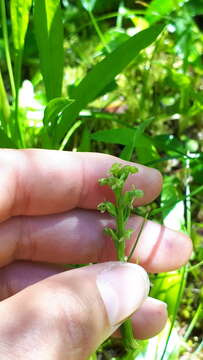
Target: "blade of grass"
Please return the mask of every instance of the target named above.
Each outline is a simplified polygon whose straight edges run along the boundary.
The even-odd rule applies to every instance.
[[[197,264],[193,265],[195,266],[191,266],[188,268],[188,272],[192,271],[196,269],[202,265],[203,265],[203,260],[201,261]]]
[[[115,77],[119,73],[131,62],[140,51],[155,41],[157,37],[163,29],[163,25],[157,25],[140,32],[128,40],[106,56],[106,58],[95,66],[86,76],[77,87],[75,91],[75,102],[66,110],[62,113],[61,121],[58,125],[56,131],[56,139],[57,143],[60,143],[68,129],[75,120],[80,111],[96,97]]]
[[[197,348],[192,355],[192,358],[191,359],[197,360],[197,355],[200,354],[201,354],[201,352],[203,349],[203,339]]]
[[[125,8],[124,9],[124,4],[123,0],[122,0],[119,2],[118,13],[116,21],[116,25],[117,29],[121,29],[122,28],[122,24]]]
[[[181,278],[178,295],[177,298],[175,308],[172,319],[170,328],[168,334],[164,349],[160,360],[163,360],[165,356],[168,346],[170,339],[171,334],[174,327],[177,315],[181,301],[184,291],[186,283],[189,265],[188,267],[188,263],[187,265],[183,266],[181,270]],[[191,210],[190,189],[190,159],[188,158],[184,161],[185,175],[185,201],[186,215],[185,213],[186,228],[188,235],[191,236],[192,225],[191,218]],[[175,352],[177,351],[175,348]]]
[[[160,360],[164,360],[165,355],[167,350],[170,339],[175,323],[177,315],[182,297],[184,290],[186,282],[186,277],[187,273],[186,266],[184,266],[181,270],[181,279],[178,294],[175,306],[175,308],[171,322],[171,324],[167,337],[164,349],[161,357]]]
[[[64,150],[65,147],[73,134],[83,123],[81,120],[78,120],[71,128],[68,132],[63,141],[59,149],[60,150]]]
[[[202,312],[202,304],[200,303],[191,322],[186,331],[183,337],[185,341],[187,341],[193,329],[201,315],[203,315]]]
[[[7,21],[5,4],[5,0],[0,0],[1,12],[1,17],[2,27],[4,42],[5,52],[7,65],[10,82],[11,87],[11,91],[13,99],[15,99],[16,95],[16,93],[14,77],[11,60],[9,44],[8,36]]]
[[[22,59],[22,51],[18,51],[15,56],[14,67],[15,83],[16,89],[15,108],[15,115],[16,129],[18,136],[18,140],[19,146],[24,148],[25,146],[23,135],[23,132],[19,117],[19,93],[21,81],[21,77]]]
[[[93,12],[92,11],[88,11],[91,21],[100,40],[107,52],[108,53],[110,53],[110,49],[102,33],[95,17],[94,16]]]
[[[5,89],[4,84],[1,73],[1,70],[0,72],[0,108],[1,120],[1,124],[3,128],[6,133],[9,133],[8,124],[9,124],[10,112],[10,108],[7,96]]]
[[[152,117],[144,121],[138,126],[135,128],[134,129],[134,134],[131,141],[130,139],[130,142],[128,138],[128,142],[123,151],[121,152],[120,157],[122,159],[129,161],[131,160],[136,144],[137,143],[141,140],[141,137],[145,130],[151,123],[154,119],[154,117]]]
[[[11,0],[10,5],[10,9],[12,29],[12,34],[15,53],[14,60],[14,70],[15,92],[15,120],[16,130],[18,138],[18,143],[20,147],[25,147],[24,139],[20,121],[19,116],[19,92],[21,81],[21,76],[22,60],[25,38],[28,26],[29,20],[29,12],[32,4],[32,0]]]
[[[61,11],[60,0],[35,0],[34,5],[34,18],[35,34],[38,47],[42,74],[45,86],[46,94],[48,101],[56,97],[61,97],[63,74],[64,61],[63,38],[63,29]]]

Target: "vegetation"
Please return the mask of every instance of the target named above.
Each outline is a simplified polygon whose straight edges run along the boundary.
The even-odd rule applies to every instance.
[[[141,341],[131,357],[121,349],[119,344],[109,339],[91,359],[145,359],[156,360],[200,359],[203,345],[201,334],[203,315],[202,305],[203,292],[201,286],[203,278],[201,268],[203,261],[203,196],[203,78],[203,35],[202,31],[203,5],[202,0],[155,0],[149,1],[117,0],[113,1],[95,0],[0,0],[0,147],[16,148],[39,147],[50,149],[77,151],[95,151],[109,153],[125,159],[158,168],[164,176],[164,184],[160,198],[148,206],[138,208],[137,212],[143,216],[149,213],[149,217],[174,229],[186,232],[193,240],[194,250],[190,263],[174,272],[151,275],[152,286],[151,295],[167,302],[169,311],[169,322],[162,334],[148,341]]]

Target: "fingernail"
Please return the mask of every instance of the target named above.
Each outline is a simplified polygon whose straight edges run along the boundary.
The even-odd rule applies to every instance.
[[[114,262],[110,262],[104,270],[100,272],[97,278],[97,285],[107,312],[110,324],[114,326],[121,322],[128,317],[135,311],[139,308],[148,295],[150,286],[148,276],[144,269],[138,265],[129,263]]]
[[[153,299],[153,303],[157,306],[160,306],[162,309],[164,307],[166,311],[167,309],[167,303],[164,302],[158,299],[152,298],[149,299]]]

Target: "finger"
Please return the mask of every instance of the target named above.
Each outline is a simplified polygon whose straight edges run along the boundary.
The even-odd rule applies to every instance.
[[[125,164],[132,164],[138,166],[139,172],[129,177],[128,186],[134,184],[144,191],[144,198],[137,200],[137,205],[146,203],[151,201],[159,194],[161,187],[161,175],[157,170],[148,168],[139,164],[128,163],[110,155],[93,153],[81,153],[65,152],[46,150],[0,150],[0,163],[1,173],[0,188],[1,192],[0,215],[0,220],[16,215],[36,215],[62,212],[77,207],[93,209],[101,202],[106,199],[112,199],[112,191],[105,186],[98,185],[98,179],[106,176],[113,163],[118,162]]]
[[[114,226],[113,220],[108,216],[95,211],[79,210],[73,210],[68,213],[38,217],[15,217],[0,224],[0,245],[1,249],[0,258],[0,266],[6,265],[16,259],[48,262],[65,264],[70,263],[75,264],[93,262],[102,262],[116,259],[115,247],[111,239],[104,234],[103,228]],[[158,272],[174,270],[187,262],[192,250],[192,244],[190,239],[185,235],[169,229],[151,221],[147,221],[144,227],[133,255],[131,261],[140,263],[148,272]],[[130,220],[128,226],[134,230],[131,239],[127,241],[127,253],[129,254],[135,242],[141,227],[143,221],[142,217],[134,216]]]
[[[165,326],[167,321],[167,307],[166,303],[154,298],[148,297],[137,311],[133,314],[131,318],[133,327],[133,332],[136,339],[144,340],[155,336],[161,332]],[[113,336],[117,337],[121,337],[120,330],[117,330]]]
[[[4,300],[11,296],[12,296],[27,287],[47,278],[65,271],[64,267],[51,264],[35,263],[24,261],[17,261],[13,263],[4,267],[0,268],[0,301]]]
[[[67,359],[67,353],[70,360],[85,360],[119,325],[123,320],[140,307],[146,298],[149,290],[149,283],[147,275],[143,269],[137,265],[122,263],[111,262],[68,271],[51,277],[25,289],[16,295],[0,303],[0,351],[1,359],[11,357],[12,353],[15,358],[44,359]]]
[[[140,339],[146,339],[155,336],[162,331],[166,324],[167,320],[167,305],[163,302],[154,298],[148,297],[139,309],[133,314],[132,319],[134,334],[135,338]]]
[[[61,267],[57,267],[49,264],[41,264],[25,262],[15,262],[15,263],[0,269],[0,301],[4,300],[9,297],[17,293],[25,288],[51,276],[60,273],[65,270]],[[132,319],[131,317],[134,331],[135,338],[140,339],[144,339],[152,337],[158,334],[162,330],[165,325],[167,318],[167,314],[166,305],[164,302],[148,297],[137,311],[133,314]]]

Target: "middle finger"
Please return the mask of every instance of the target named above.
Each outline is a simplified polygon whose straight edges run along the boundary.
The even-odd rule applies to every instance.
[[[102,262],[116,259],[116,255],[114,245],[111,239],[104,234],[103,229],[108,226],[114,227],[114,222],[108,215],[93,211],[77,209],[63,214],[50,215],[44,216],[24,216],[14,217],[0,224],[0,245],[1,249],[0,258],[0,266],[3,266],[15,260],[24,260],[39,261],[62,264],[77,264],[93,262]],[[135,251],[131,260],[133,262],[137,262],[150,272],[158,272],[174,270],[184,264],[188,259],[191,253],[192,248],[191,241],[186,235],[176,232],[151,221],[147,221],[144,227]],[[143,219],[137,216],[133,216],[129,222],[129,227],[134,229],[131,239],[127,241],[127,254],[130,251],[138,235]]]

